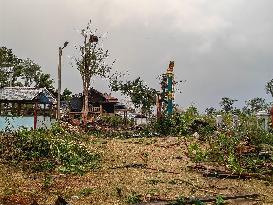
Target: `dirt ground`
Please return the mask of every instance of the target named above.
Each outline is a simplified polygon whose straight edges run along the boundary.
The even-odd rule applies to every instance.
[[[5,204],[11,205],[13,201],[15,204],[26,205],[31,203],[34,198],[41,205],[52,205],[58,196],[62,196],[72,205],[96,204],[101,205],[122,205],[128,204],[128,200],[133,200],[137,195],[142,201],[159,200],[173,200],[180,196],[189,197],[202,197],[222,195],[251,194],[259,194],[259,198],[255,201],[249,200],[238,200],[228,201],[228,204],[273,204],[273,183],[255,179],[244,180],[236,179],[228,179],[206,178],[186,167],[192,164],[186,154],[186,145],[182,139],[173,137],[167,138],[145,138],[121,139],[107,139],[91,138],[89,144],[90,150],[101,154],[102,158],[99,169],[90,172],[82,176],[68,175],[55,173],[50,175],[42,174],[29,174],[7,166],[0,165],[0,205]]]

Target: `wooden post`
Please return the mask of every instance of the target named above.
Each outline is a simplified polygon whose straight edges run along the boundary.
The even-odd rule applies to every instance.
[[[44,104],[43,114],[44,120],[45,122],[45,114],[46,104]]]
[[[38,128],[37,127],[37,102],[35,102],[34,115],[34,129]]]
[[[126,120],[126,126],[128,123],[128,111],[126,109],[126,116],[125,114]]]
[[[271,120],[271,126],[273,129],[273,106],[270,110]]]
[[[103,113],[103,108],[101,104],[100,106],[100,115],[104,114]]]
[[[161,117],[162,103],[160,98],[160,94],[157,94],[156,100],[157,114],[157,119],[160,119]]]
[[[127,127],[128,122],[127,124],[127,110],[125,110],[124,113],[124,122]]]
[[[21,103],[17,103],[17,116],[20,116],[21,114]]]

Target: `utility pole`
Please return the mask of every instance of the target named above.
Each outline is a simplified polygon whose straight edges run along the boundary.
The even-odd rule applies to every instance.
[[[62,47],[59,47],[59,57],[58,72],[58,90],[57,105],[57,120],[59,121],[61,117],[60,114],[60,106],[61,108],[60,104],[61,88],[61,62],[62,52],[63,48],[65,48],[68,44],[67,40],[64,44],[64,46]]]

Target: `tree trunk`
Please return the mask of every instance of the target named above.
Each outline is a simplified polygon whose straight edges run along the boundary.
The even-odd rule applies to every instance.
[[[84,82],[83,89],[83,96],[84,94],[83,98],[84,97],[83,101],[82,116],[83,124],[85,125],[87,120],[87,116],[89,111],[88,94],[88,87],[89,89],[88,83]]]

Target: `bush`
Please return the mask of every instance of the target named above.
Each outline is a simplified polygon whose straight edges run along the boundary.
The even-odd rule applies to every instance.
[[[195,107],[191,106],[185,111],[181,113],[175,113],[171,116],[167,115],[163,115],[163,117],[158,120],[155,121],[152,126],[155,131],[156,132],[161,135],[166,136],[170,135],[177,136],[184,136],[192,134],[197,131],[201,136],[205,136],[212,133],[215,129],[214,123],[215,124],[214,120],[212,117],[204,116],[200,115]]]
[[[205,134],[206,143],[196,141],[196,144],[191,144],[188,149],[189,155],[194,162],[205,161],[211,161],[216,162],[221,165],[224,165],[235,173],[250,172],[259,172],[268,171],[265,165],[268,164],[273,164],[273,159],[268,156],[263,156],[260,151],[265,147],[272,147],[273,143],[273,134],[261,128],[255,116],[251,116],[243,114],[239,114],[239,122],[237,127],[234,126],[232,120],[232,115],[226,112],[223,116],[223,122],[224,126],[212,134]],[[268,153],[273,153],[269,151]]]
[[[116,127],[115,128],[119,126],[124,125],[124,120],[121,116],[115,115],[105,115],[107,116],[102,116],[101,120],[103,124],[105,124],[112,127]]]
[[[140,195],[135,192],[134,192],[128,196],[126,202],[129,204],[137,204],[141,202],[141,197],[140,199],[141,195]]]
[[[14,133],[0,136],[0,156],[3,162],[18,165],[25,169],[29,169],[33,171],[49,171],[54,169],[66,173],[75,173],[82,174],[87,171],[96,167],[97,167],[99,159],[99,155],[90,153],[86,147],[79,142],[80,136],[76,136],[67,132],[57,124],[51,128],[53,129],[46,130],[42,129],[32,130],[28,130],[24,129]]]

